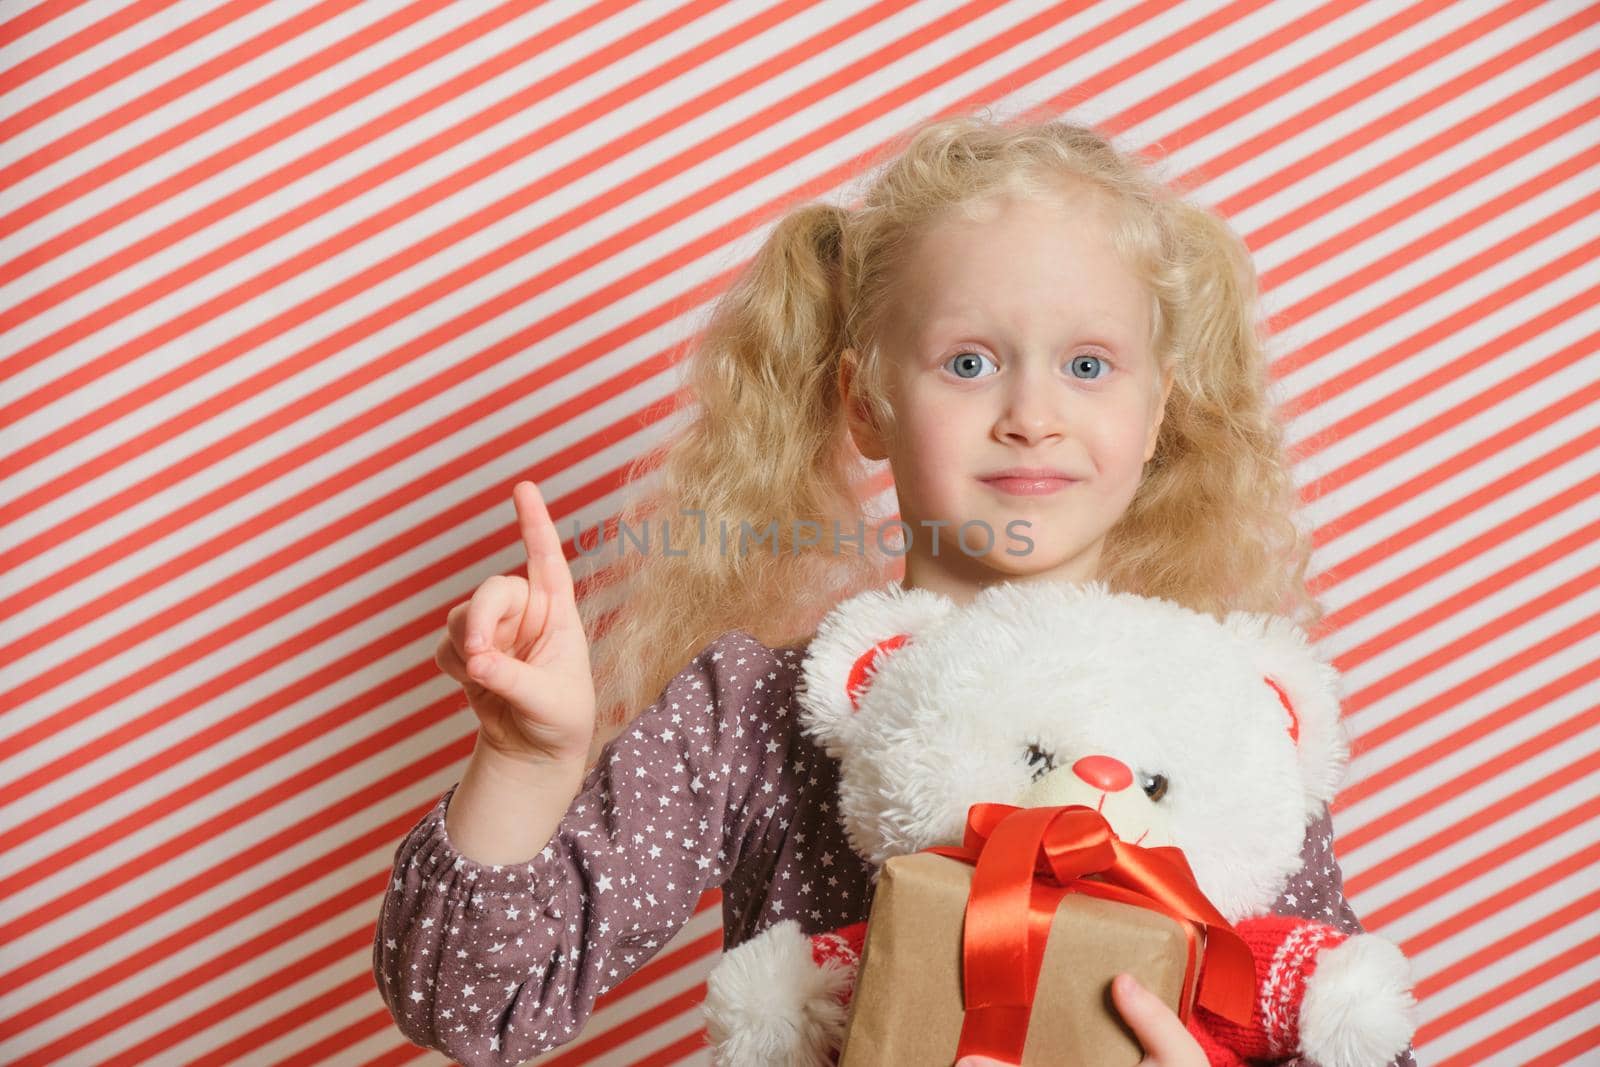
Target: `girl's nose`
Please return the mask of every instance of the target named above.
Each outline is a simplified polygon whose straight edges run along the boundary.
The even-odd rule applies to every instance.
[[[1121,761],[1111,757],[1102,755],[1090,755],[1081,758],[1074,763],[1072,768],[1075,774],[1087,783],[1106,792],[1115,793],[1132,785],[1132,773]]]
[[[1057,436],[1062,432],[1061,421],[1057,413],[1048,408],[1043,402],[1033,398],[1009,405],[999,420],[999,429],[1003,437],[1019,439],[1031,444],[1049,438]]]
[[[1003,411],[1000,415],[998,428],[1002,436],[1018,438],[1031,443],[1059,435],[1062,431],[1063,419],[1048,381],[1041,377],[1029,378],[1025,374],[1012,383],[1012,392],[1005,400]]]

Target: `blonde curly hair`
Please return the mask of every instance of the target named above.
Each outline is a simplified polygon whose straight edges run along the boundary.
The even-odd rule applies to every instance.
[[[1153,455],[1132,503],[1105,538],[1098,576],[1114,589],[1167,598],[1220,618],[1231,609],[1284,613],[1312,631],[1324,614],[1304,582],[1312,546],[1294,521],[1299,501],[1278,416],[1269,397],[1268,357],[1257,327],[1257,276],[1247,246],[1220,216],[1186,200],[1093,127],[1062,121],[1005,121],[960,114],[912,130],[866,190],[858,209],[810,201],[790,207],[716,303],[687,366],[693,414],[663,447],[654,484],[624,507],[618,521],[672,539],[621,555],[592,581],[581,611],[592,642],[602,729],[595,748],[658,696],[668,680],[718,635],[742,628],[773,648],[806,641],[840,598],[885,583],[898,556],[885,555],[870,532],[858,553],[797,536],[802,526],[825,533],[875,527],[858,484],[871,469],[848,437],[838,387],[842,350],[858,352],[858,394],[883,427],[893,427],[879,343],[900,257],[931,222],[1002,192],[1047,193],[1071,183],[1097,191],[1111,209],[1113,245],[1151,293],[1151,340],[1159,371],[1175,374]],[[755,550],[741,551],[719,535],[742,528],[774,536]],[[632,487],[644,484],[645,456],[628,473]]]

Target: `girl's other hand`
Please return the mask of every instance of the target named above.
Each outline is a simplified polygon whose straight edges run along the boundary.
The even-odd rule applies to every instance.
[[[1134,1032],[1146,1053],[1138,1067],[1207,1067],[1208,1060],[1202,1048],[1173,1009],[1143,987],[1130,975],[1119,975],[1112,985],[1114,1002],[1123,1019]],[[978,1056],[967,1056],[956,1061],[955,1067],[1012,1067],[999,1060]]]
[[[467,601],[452,607],[434,657],[438,667],[461,684],[480,723],[479,739],[501,754],[530,763],[585,763],[594,733],[596,701],[588,644],[576,606],[573,581],[557,532],[534,482],[524,481],[513,487],[513,497],[527,561],[527,577],[495,574],[484,581]]]

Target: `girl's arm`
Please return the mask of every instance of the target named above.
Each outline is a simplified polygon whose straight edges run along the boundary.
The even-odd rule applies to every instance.
[[[686,924],[703,892],[724,882],[739,860],[740,844],[771,803],[760,784],[777,776],[787,752],[761,744],[756,722],[783,713],[793,668],[743,630],[714,641],[668,683],[661,696],[605,747],[543,851],[521,865],[488,865],[473,861],[455,847],[445,826],[453,785],[411,831],[397,850],[372,949],[377,986],[400,1031],[414,1043],[449,1054],[464,1065],[516,1064],[578,1037],[597,999],[648,962]]]
[[[1333,851],[1333,832],[1331,815],[1327,810],[1308,827],[1302,848],[1302,867],[1292,878],[1270,910],[1275,914],[1295,916],[1333,925],[1349,935],[1366,932],[1343,892],[1342,872]],[[1388,1067],[1417,1067],[1412,1050],[1409,1045]],[[1322,1067],[1309,1057],[1297,1056],[1281,1062],[1287,1067]]]
[[[460,782],[452,789],[444,832],[456,849],[480,865],[497,864],[510,866],[525,864],[547,845],[584,784],[586,763],[581,757],[570,763],[534,763],[502,754],[485,743],[481,732]]]

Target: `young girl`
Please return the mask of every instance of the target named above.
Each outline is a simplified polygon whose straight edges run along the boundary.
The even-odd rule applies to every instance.
[[[527,578],[494,575],[451,612],[435,658],[463,687],[481,726],[468,768],[399,846],[374,942],[376,982],[402,1034],[468,1064],[514,1064],[575,1038],[603,994],[643,966],[685,925],[704,891],[722,886],[725,948],[786,917],[817,933],[867,918],[873,873],[850,849],[833,808],[838,766],[796,730],[795,680],[817,622],[838,599],[884,582],[895,557],[904,557],[904,586],[933,589],[964,603],[989,582],[1089,578],[1219,615],[1235,609],[1288,613],[1312,630],[1322,614],[1303,586],[1310,548],[1292,520],[1298,498],[1271,403],[1249,251],[1220,218],[1183,200],[1094,129],[1066,123],[1005,123],[963,116],[922,126],[875,180],[858,209],[805,203],[785,215],[717,306],[690,367],[696,415],[672,442],[652,492],[621,518],[646,547],[623,555],[608,574],[624,598],[596,684],[586,635],[602,629],[594,595],[580,612],[560,538],[532,482],[513,489],[527,556]],[[1357,930],[1324,819],[1306,835],[1303,867],[1273,909]],[[1173,1011],[1132,982],[1115,982],[1112,1001],[1156,1065],[1196,1067],[1207,1059]],[[858,481],[887,460],[900,509],[898,542],[867,518]]]

